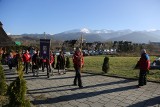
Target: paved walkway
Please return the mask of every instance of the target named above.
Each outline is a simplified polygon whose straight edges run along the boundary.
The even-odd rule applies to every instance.
[[[33,77],[31,71],[29,74],[25,74],[24,77],[26,80],[28,89],[27,94],[29,97],[31,102],[37,107],[160,107],[160,84],[156,83],[148,82],[149,83],[145,86],[141,88],[137,88],[136,86],[138,81],[134,80],[130,80],[119,78],[115,78],[104,76],[88,74],[82,73],[82,79],[84,88],[79,90],[78,86],[72,86],[73,82],[74,74],[74,72],[67,72],[66,74],[58,75],[56,70],[53,77],[47,78],[46,73],[47,72],[41,72],[40,70],[40,76],[38,77]],[[9,71],[7,66],[4,66],[7,82],[9,83],[15,79],[16,75],[15,71]]]

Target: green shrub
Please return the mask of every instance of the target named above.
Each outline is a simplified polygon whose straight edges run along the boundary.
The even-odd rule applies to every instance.
[[[18,74],[19,76],[16,78],[17,79],[13,81],[8,88],[7,94],[9,95],[9,101],[10,99],[9,106],[10,107],[30,107],[30,103],[29,100],[26,100],[26,95],[25,97],[27,89],[26,84],[26,82],[23,77],[23,73],[22,69],[23,69],[22,63],[23,62],[19,61]]]
[[[7,87],[5,75],[3,71],[3,69],[1,65],[0,66],[0,95],[5,95],[5,94],[7,91]]]
[[[66,62],[66,68],[70,68],[71,66],[69,57],[67,57]]]
[[[102,68],[102,72],[103,70],[106,74],[109,70],[109,57],[105,57],[104,60]]]

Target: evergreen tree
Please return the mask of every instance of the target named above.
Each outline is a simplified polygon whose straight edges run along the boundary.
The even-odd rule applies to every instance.
[[[0,95],[5,95],[7,91],[7,87],[5,75],[3,71],[3,69],[1,65],[0,66]]]
[[[102,72],[103,70],[106,74],[109,70],[109,57],[105,57],[104,60],[102,68]]]
[[[8,92],[7,92],[9,96],[10,101],[9,103],[9,107],[30,107],[30,101],[26,99],[26,90],[27,92],[26,82],[24,78],[23,77],[23,67],[22,62],[19,57],[18,65],[18,69],[17,71],[19,76],[16,78],[17,79],[13,81],[8,88]]]
[[[70,61],[69,57],[67,57],[66,62],[66,68],[70,68],[71,64],[70,66]]]

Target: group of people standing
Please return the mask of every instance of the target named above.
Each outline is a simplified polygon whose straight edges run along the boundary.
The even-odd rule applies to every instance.
[[[12,67],[16,67],[18,70],[18,57],[19,57],[17,53],[16,52],[12,53],[14,52],[8,52],[10,53],[3,52],[2,55],[1,63],[4,65],[8,64],[6,65],[8,65],[10,70],[12,70]]]
[[[18,52],[16,55],[13,55],[11,52],[7,57],[7,62],[10,70],[12,69],[13,65],[15,65],[17,68],[18,70],[18,58],[20,58],[21,56],[23,63],[24,61],[24,67],[23,72],[24,70],[26,74],[28,74],[28,70],[31,65],[31,67],[32,71],[34,76],[38,76],[38,69],[41,68],[42,68],[42,72],[44,72],[44,69],[47,68],[47,72],[53,72],[55,63],[55,56],[50,50],[50,57],[48,60],[47,58],[45,59],[41,58],[39,51],[34,50],[33,55],[30,54],[28,50],[26,50],[24,54],[20,55]],[[149,56],[144,48],[143,50],[142,48],[141,52],[141,56],[138,62],[137,63],[135,68],[139,68],[140,69],[139,76],[138,87],[139,87],[143,86],[147,84],[147,78],[146,80],[147,72],[149,72],[150,66],[150,61]],[[72,56],[74,69],[75,69],[75,75],[73,83],[73,85],[77,86],[77,82],[79,87],[79,88],[83,88],[81,77],[81,69],[83,68],[84,64],[84,62],[83,53],[82,53],[80,48],[76,48],[74,55]],[[66,73],[65,68],[65,57],[62,50],[60,53],[57,57],[57,62],[56,67],[58,70],[58,74],[60,74],[60,69],[64,69],[63,70],[64,75]],[[2,54],[2,60],[4,60],[3,57],[4,57]],[[32,62],[32,65],[29,64]],[[14,64],[13,63],[14,61]]]
[[[34,50],[32,55],[29,50],[25,50],[25,52],[20,54],[18,51],[14,56],[11,51],[8,56],[7,54],[7,61],[6,61],[11,71],[12,67],[17,67],[17,71],[18,69],[18,59],[20,58],[22,61],[24,66],[23,70],[27,75],[29,72],[29,68],[32,72],[34,77],[35,76],[38,76],[40,67],[44,73],[46,67],[47,71],[48,72],[52,72],[53,75],[53,71],[55,67],[56,68],[58,70],[58,74],[61,74],[60,70],[61,71],[62,71],[64,75],[66,73],[65,68],[66,63],[64,53],[63,55],[63,51],[60,51],[60,53],[57,57],[57,61],[56,60],[55,62],[55,55],[54,55],[52,51],[50,51],[50,55],[49,59],[47,58],[42,58],[39,51],[38,50]],[[83,53],[82,53],[80,48],[76,48],[74,55],[72,56],[74,68],[75,68],[75,77],[73,83],[73,85],[78,85],[80,89],[81,88],[83,87],[81,77],[81,69],[84,65],[84,62]],[[56,61],[56,65],[56,67],[55,64]]]
[[[40,52],[35,50],[34,49],[33,55],[32,57],[27,49],[26,51],[22,56],[22,60],[24,63],[24,70],[26,74],[28,74],[28,70],[31,62],[32,66],[32,70],[34,77],[35,75],[38,76],[38,69],[41,68],[42,68],[42,72],[46,71],[45,70],[46,67],[47,71],[48,72],[52,72],[53,75],[53,73],[55,62],[55,56],[51,50],[50,53],[49,58],[45,57],[47,58],[44,58],[40,56]],[[65,58],[63,53],[61,50],[60,55],[57,56],[57,60],[56,69],[58,69],[58,75],[59,73],[60,75],[60,71],[59,70],[62,69],[63,69],[63,73],[65,74]]]

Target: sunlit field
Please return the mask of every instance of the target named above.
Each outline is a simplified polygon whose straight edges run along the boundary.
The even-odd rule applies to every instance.
[[[102,70],[103,61],[105,56],[86,56],[88,57],[84,57],[85,64],[82,70],[82,72],[84,72],[98,74],[108,75],[117,76],[129,78],[138,78],[139,69],[138,71],[138,69],[134,69],[135,64],[136,64],[140,57],[113,57],[109,56],[109,59],[110,69],[108,73],[104,73]],[[160,70],[150,70],[150,71],[148,75],[148,80],[156,81],[160,82]],[[73,66],[72,59],[70,59],[71,63],[71,68],[68,70],[73,70]],[[153,62],[153,60],[157,57],[153,56],[151,58],[150,56],[151,62]]]

